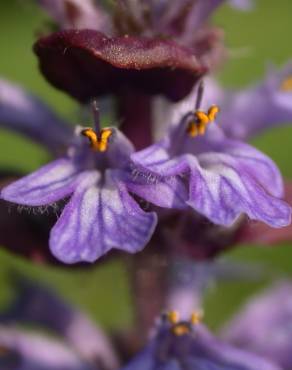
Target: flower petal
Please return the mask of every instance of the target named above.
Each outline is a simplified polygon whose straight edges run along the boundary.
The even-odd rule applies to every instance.
[[[227,357],[222,363],[222,360],[218,359],[217,362],[211,360],[198,357],[194,359],[195,358],[188,357],[184,363],[188,369],[205,370],[259,370],[257,369],[266,370],[280,370],[280,368],[266,360],[255,356],[246,352],[239,353],[235,353],[239,356],[236,360],[232,361]],[[229,352],[233,351],[230,347]]]
[[[291,281],[283,281],[276,284],[261,294],[251,299],[235,317],[222,329],[222,337],[230,343],[241,348],[254,352],[280,364],[285,369],[290,369],[292,365],[291,343],[292,337],[292,285]]]
[[[252,146],[239,141],[224,139],[219,143],[214,145],[214,149],[218,152],[218,159],[221,153],[227,154],[235,159],[239,170],[243,170],[253,177],[269,194],[279,198],[283,197],[284,193],[284,186],[281,174],[275,163],[267,156]],[[200,155],[199,160],[203,162],[204,155]],[[210,145],[210,152],[212,149],[213,145]]]
[[[83,29],[85,28],[90,29],[101,30],[109,32],[111,28],[110,20],[107,14],[96,4],[91,0],[38,0],[40,6],[44,8],[49,14],[58,24],[61,29]]]
[[[284,228],[279,229],[275,229],[268,226],[262,223],[257,223],[256,225],[252,225],[249,223],[245,223],[241,228],[240,232],[237,238],[238,243],[250,244],[265,245],[277,245],[284,242],[290,242],[292,239],[292,224],[291,224]],[[292,184],[288,181],[285,185],[285,200],[288,204],[292,204]]]
[[[102,33],[92,30],[67,30],[39,39],[35,45],[34,50],[39,59],[41,71],[52,84],[58,88],[65,91],[82,102],[88,102],[91,98],[108,94],[121,94],[125,88],[132,87],[151,94],[163,94],[171,100],[179,100],[189,93],[195,82],[206,72],[206,68],[199,62],[193,52],[189,49],[181,46],[170,40],[153,38],[124,36],[110,38]],[[66,74],[59,72],[66,69]]]
[[[79,185],[70,201],[67,205],[58,221],[52,230],[50,240],[50,244],[52,252],[57,258],[66,263],[74,263],[80,261],[93,262],[113,248],[120,249],[132,253],[140,251],[150,239],[156,225],[156,215],[153,213],[147,213],[143,211],[129,194],[124,184],[115,177],[112,171],[107,171],[105,181],[103,185],[98,183],[100,175],[95,171],[83,174],[83,180]]]
[[[8,306],[1,310],[0,315],[0,320],[2,324],[9,325],[17,325],[36,326],[55,334],[69,344],[71,348],[89,363],[98,362],[102,368],[106,368],[110,370],[118,368],[118,359],[109,339],[99,326],[82,312],[63,299],[54,291],[36,281],[30,280],[25,276],[21,274],[12,274],[13,289],[15,298]],[[83,338],[87,338],[86,342]]]
[[[186,356],[181,349],[179,354],[181,358],[181,362],[184,363],[184,359],[187,368],[202,370],[206,369],[223,370],[280,370],[280,368],[275,364],[262,357],[247,351],[241,350],[222,341],[217,339],[204,325],[197,325],[194,329],[194,334],[181,339],[181,343],[177,340],[178,344],[183,348],[183,342],[185,342],[185,346],[189,345],[189,349]]]
[[[186,202],[188,199],[188,190],[183,176],[170,175],[164,174],[164,167],[159,165],[162,163],[166,163],[169,159],[169,154],[165,149],[169,144],[168,140],[166,139],[143,150],[136,152],[131,155],[131,159],[133,163],[131,180],[127,182],[127,186],[130,191],[138,195],[144,199],[160,207],[181,209],[186,208]],[[160,167],[156,168],[156,163]]]
[[[169,149],[169,143],[165,140],[131,156],[134,163],[135,163],[147,173],[152,173],[154,178],[158,178],[177,176],[187,177],[189,184],[189,197],[187,204],[203,215],[210,219],[213,223],[228,226],[235,222],[238,217],[245,212],[251,219],[260,220],[274,227],[281,227],[290,224],[291,209],[285,202],[273,197],[269,193],[277,195],[282,191],[281,179],[275,166],[266,157],[256,150],[246,145],[226,140],[213,144],[214,151],[207,151],[200,154],[196,157],[191,154],[185,154],[171,159],[169,153],[165,148]],[[265,189],[267,179],[274,182],[274,188],[270,185]],[[225,148],[226,153],[222,150]]]
[[[201,325],[194,328],[193,332],[181,336],[177,336],[161,327],[156,337],[137,355],[122,370],[133,370],[137,369],[148,370],[176,370],[183,369],[208,370],[281,370],[278,366],[264,358],[246,351],[238,349],[218,340]]]
[[[258,134],[262,131],[281,124],[292,122],[292,63],[290,62],[285,67],[280,70],[274,69],[268,72],[265,80],[256,86],[248,88],[240,92],[226,92],[220,115],[220,124],[229,137],[244,139],[248,139],[253,136]]]
[[[217,7],[221,5],[225,0],[196,0],[191,7],[188,13],[188,16],[185,22],[185,29],[183,37],[185,40],[195,36],[191,35],[194,34],[194,30],[199,29],[206,21],[210,17]]]
[[[138,167],[133,169],[131,179],[127,179],[127,186],[128,190],[144,199],[145,200],[160,207],[167,208],[183,209],[187,207],[186,202],[188,199],[188,190],[183,178],[178,176],[161,177],[148,173],[143,170],[140,171]]]
[[[152,343],[150,343],[147,347],[135,356],[128,364],[124,366],[121,370],[135,370],[139,369],[140,370],[156,370],[155,363],[155,349]]]
[[[16,329],[13,329],[2,326],[0,329],[0,345],[4,352],[1,356],[0,361],[1,369],[21,369],[38,370],[42,369],[55,370],[65,369],[76,370],[91,370],[87,363],[80,358],[69,348],[60,341],[44,336],[34,334],[30,334]]]
[[[247,214],[250,219],[259,220],[264,222],[274,227],[282,227],[288,225],[291,221],[291,209],[288,204],[268,194],[250,173],[240,166],[240,163],[230,156],[224,154],[216,155],[208,154],[204,155],[204,159],[200,158],[200,163],[196,162],[194,157],[186,159],[189,163],[191,172],[190,177],[190,198],[188,204],[200,213],[204,214],[208,218],[214,223],[229,226],[234,223],[241,214]]]
[[[48,205],[49,204],[59,200],[71,194],[74,190],[76,186],[79,173],[75,165],[68,159],[62,158],[64,159],[59,159],[43,167],[29,175],[24,177],[19,180],[14,182],[1,190],[1,198],[14,203],[32,206]]]
[[[237,9],[245,11],[252,10],[254,6],[254,4],[253,0],[228,0],[228,1],[230,5],[231,6]]]
[[[42,144],[54,152],[66,145],[71,138],[72,134],[72,129],[62,120],[54,114],[50,108],[34,96],[26,92],[20,87],[2,79],[0,82],[0,126],[13,130],[28,136],[37,142]]]

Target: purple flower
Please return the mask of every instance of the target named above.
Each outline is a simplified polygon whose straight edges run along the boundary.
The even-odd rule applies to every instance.
[[[121,249],[133,253],[141,250],[150,238],[156,224],[156,213],[143,211],[137,202],[129,193],[127,186],[129,175],[131,171],[130,155],[134,152],[133,146],[125,136],[118,130],[114,128],[99,129],[99,117],[96,117],[96,131],[90,128],[77,130],[68,149],[67,154],[36,171],[4,188],[1,194],[2,198],[8,201],[29,206],[39,206],[48,205],[65,198],[72,196],[51,232],[50,239],[50,245],[52,253],[63,262],[70,263],[81,261],[87,261],[92,262],[113,248]]]
[[[181,189],[185,185],[185,191],[174,192],[181,207],[190,207],[216,224],[231,226],[243,213],[253,220],[260,220],[273,227],[282,227],[290,224],[291,211],[290,206],[278,198],[283,197],[283,185],[281,176],[275,164],[265,155],[251,146],[240,141],[228,138],[223,131],[214,121],[218,112],[218,107],[213,105],[206,112],[199,110],[202,92],[200,86],[195,109],[185,113],[178,123],[172,126],[168,135],[158,142],[143,150],[132,154],[131,158],[135,164],[138,180],[140,173],[148,173],[149,178],[153,178],[153,183],[130,184],[130,189],[145,199],[163,207],[168,207],[165,200],[156,190],[150,192],[149,188],[157,189],[161,183],[175,179],[180,183]],[[218,122],[220,126],[220,116]]]
[[[134,370],[139,369],[148,370],[164,369],[166,370],[179,369],[214,370],[279,370],[279,367],[266,359],[242,350],[237,349],[217,339],[202,325],[198,323],[198,314],[194,313],[190,320],[180,321],[177,312],[173,311],[168,313],[159,326],[154,338],[150,342],[123,370]]]
[[[284,281],[276,284],[261,294],[251,299],[222,331],[222,337],[229,342],[236,346],[264,356],[279,364],[285,369],[291,369],[292,365],[291,343],[292,339],[292,285],[291,281]]]

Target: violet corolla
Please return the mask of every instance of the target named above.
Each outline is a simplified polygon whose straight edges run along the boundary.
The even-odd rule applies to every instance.
[[[142,351],[127,365],[122,370],[140,369],[147,370],[159,369],[174,370],[185,369],[208,370],[275,370],[280,368],[276,365],[264,358],[236,348],[231,346],[216,338],[200,323],[200,313],[194,312],[189,320],[181,320],[176,311],[169,311],[163,318],[154,336]]]
[[[129,192],[127,185],[128,174],[131,170],[130,161],[130,154],[134,152],[134,148],[127,138],[116,128],[100,128],[98,109],[94,106],[96,130],[90,128],[78,129],[75,136],[65,155],[31,174],[19,180],[4,188],[1,194],[2,198],[8,201],[29,206],[37,206],[48,205],[65,198],[72,196],[51,232],[50,243],[52,253],[63,262],[70,263],[81,261],[87,261],[92,262],[113,248],[122,249],[132,253],[142,249],[151,236],[156,224],[156,215],[152,212],[145,212]]]
[[[177,178],[185,187],[185,192],[179,191],[180,202],[185,205],[185,208],[190,207],[216,224],[230,226],[243,214],[254,220],[260,220],[273,227],[282,227],[290,224],[291,211],[290,206],[279,198],[283,197],[283,182],[279,171],[271,159],[253,147],[240,141],[228,138],[220,127],[220,116],[217,122],[218,105],[211,105],[207,111],[200,110],[203,88],[201,83],[198,89],[195,107],[183,115],[178,122],[172,125],[168,134],[158,142],[141,151],[132,154],[131,158],[136,165],[137,179],[143,180],[143,176],[139,176],[140,173],[148,173],[150,178],[154,179],[154,185],[148,184],[147,185],[134,183],[130,185],[130,189],[147,200],[163,207],[167,206],[164,197],[160,197],[156,191],[149,192],[148,188],[155,187],[166,179]]]

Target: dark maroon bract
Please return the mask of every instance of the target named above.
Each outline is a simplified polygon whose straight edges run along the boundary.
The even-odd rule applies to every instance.
[[[75,98],[82,102],[88,102],[91,98],[111,94],[121,94],[131,88],[150,94],[163,94],[172,101],[180,100],[190,92],[195,82],[206,72],[207,68],[202,65],[190,49],[181,46],[170,40],[126,36],[118,37],[109,37],[97,31],[91,30],[68,30],[56,33],[38,40],[34,47],[34,51],[38,55],[41,71],[49,81],[58,88],[67,92]]]

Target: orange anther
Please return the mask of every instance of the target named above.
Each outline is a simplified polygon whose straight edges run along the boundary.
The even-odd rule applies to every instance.
[[[167,314],[167,318],[170,323],[172,324],[176,324],[179,320],[179,315],[177,311],[169,311]]]
[[[289,76],[283,80],[281,84],[280,89],[285,92],[287,92],[292,91],[292,76]]]
[[[210,107],[208,111],[208,117],[210,121],[214,121],[219,111],[219,107],[216,105],[214,105]]]
[[[112,130],[108,128],[102,129],[99,135],[96,134],[96,133],[93,129],[89,128],[88,129],[84,129],[81,134],[85,136],[89,139],[90,143],[92,149],[100,152],[104,152],[107,150],[108,146],[109,138],[110,138],[112,134]]]

